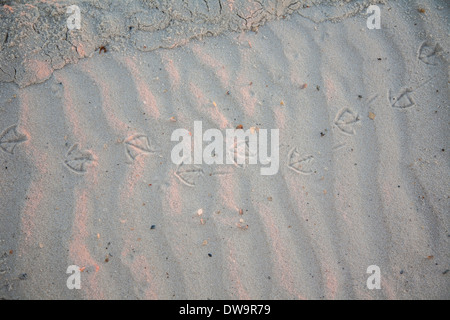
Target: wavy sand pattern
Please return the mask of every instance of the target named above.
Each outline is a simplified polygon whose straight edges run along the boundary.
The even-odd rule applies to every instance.
[[[450,298],[450,292],[448,112],[448,5],[443,1],[390,1],[382,5],[382,30],[367,30],[364,2],[343,7],[322,3],[305,14],[304,9],[273,20],[252,31],[222,29],[210,37],[188,41],[174,49],[162,48],[148,52],[134,48],[112,50],[57,67],[35,84],[20,88],[14,83],[0,82],[0,148],[0,201],[0,298],[15,299],[337,299],[375,299]],[[259,166],[205,165],[178,167],[170,161],[172,131],[180,127],[193,131],[194,120],[203,121],[203,128],[255,127],[280,130],[280,171],[274,176],[260,176]],[[66,269],[70,264],[82,267],[82,290],[68,290]],[[368,290],[366,268],[372,264],[381,267],[382,290]]]

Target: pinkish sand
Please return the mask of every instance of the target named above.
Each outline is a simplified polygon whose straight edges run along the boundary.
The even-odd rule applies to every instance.
[[[185,5],[127,0],[127,10],[110,1],[78,1],[70,1],[90,10],[78,33],[69,34],[71,45],[66,48],[53,21],[64,21],[67,1],[0,1],[0,43],[0,223],[0,299],[450,299],[449,161],[448,20],[450,7],[446,1],[260,1],[221,1],[207,1]],[[171,133],[180,127],[192,131],[195,121],[202,121],[204,129],[253,128],[280,129],[280,165],[277,175],[261,176],[259,165],[175,165],[171,160]],[[366,8],[375,2],[381,9],[381,30],[368,30]],[[68,290],[66,269],[72,264],[81,267],[81,290]],[[367,289],[368,266],[377,265],[381,272],[381,289]],[[26,33],[35,23],[40,35]],[[24,24],[22,38],[13,24]],[[108,51],[98,53],[101,45]]]

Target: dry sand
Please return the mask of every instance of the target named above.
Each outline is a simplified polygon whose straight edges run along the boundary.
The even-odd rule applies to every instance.
[[[0,1],[0,70],[0,282],[0,298],[14,299],[450,299],[449,160],[449,93],[448,88],[449,6],[447,1],[202,1],[182,2],[128,1],[69,1]],[[280,129],[280,170],[275,176],[261,176],[258,165],[185,165],[178,168],[170,159],[172,132],[179,127],[193,131],[194,121],[202,121],[204,129],[251,128]],[[64,27],[67,5],[78,4],[82,9],[82,30],[69,31]],[[381,30],[368,30],[366,8],[372,2],[381,8]],[[72,264],[81,267],[81,290],[68,290],[66,268]],[[377,264],[381,271],[381,290],[366,288],[368,266]]]

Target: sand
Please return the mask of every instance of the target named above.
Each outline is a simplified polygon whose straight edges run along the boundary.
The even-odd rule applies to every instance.
[[[448,20],[450,9],[447,1],[195,1],[178,5],[165,1],[128,1],[126,6],[107,1],[0,1],[0,149],[0,299],[450,299],[449,161]],[[171,160],[171,133],[180,127],[193,132],[195,121],[202,121],[204,130],[236,128],[279,129],[279,172],[274,175],[260,175],[260,165],[175,165]],[[69,31],[64,25],[67,5],[78,4],[82,10],[82,29]],[[373,3],[381,8],[381,29],[368,30],[366,8]],[[73,264],[81,269],[81,290],[67,288],[67,268]],[[368,267],[376,264],[381,270],[381,290],[367,288]]]

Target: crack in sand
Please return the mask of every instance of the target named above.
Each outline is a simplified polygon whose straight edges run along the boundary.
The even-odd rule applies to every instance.
[[[330,0],[314,0],[305,2],[301,5],[302,1],[257,0],[228,2],[225,6],[222,1],[203,0],[202,4],[185,1],[178,3],[167,0],[161,0],[158,4],[137,0],[124,0],[119,3],[107,1],[100,3],[84,0],[73,0],[70,4],[79,6],[81,10],[82,29],[71,31],[67,29],[66,20],[68,16],[64,3],[33,1],[18,1],[0,9],[0,30],[8,30],[4,42],[8,41],[8,47],[2,46],[0,53],[0,82],[15,82],[21,87],[46,81],[56,69],[60,69],[66,65],[93,55],[96,49],[107,44],[115,51],[122,51],[134,48],[143,51],[151,51],[160,48],[173,48],[184,44],[191,39],[206,36],[215,36],[232,31],[237,32],[253,30],[269,21],[295,13],[313,21],[317,20],[307,15],[312,12],[312,7],[317,8],[324,6],[334,7],[338,2]],[[355,14],[376,0],[353,0],[340,7],[338,15],[323,18],[319,21],[338,20]],[[14,77],[4,70],[6,66],[17,69]],[[44,51],[50,46],[58,48],[55,52],[48,52],[49,62]],[[65,42],[69,45],[60,45]]]

